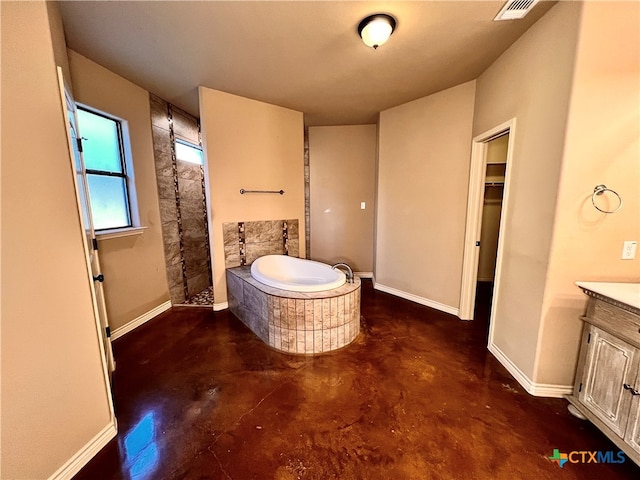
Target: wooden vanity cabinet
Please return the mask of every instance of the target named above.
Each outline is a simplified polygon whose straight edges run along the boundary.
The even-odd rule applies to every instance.
[[[573,394],[566,397],[576,409],[609,437],[631,460],[640,465],[640,312],[635,308],[593,292],[583,289],[589,297],[586,313],[582,318],[584,326]]]

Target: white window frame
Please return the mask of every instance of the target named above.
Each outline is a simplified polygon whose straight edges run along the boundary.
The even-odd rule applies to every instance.
[[[146,227],[141,227],[135,180],[135,172],[131,147],[129,128],[127,120],[85,104],[77,103],[77,108],[99,116],[105,117],[118,123],[120,132],[119,140],[125,179],[129,213],[130,225],[108,229],[95,230],[95,234],[98,240],[102,240],[110,238],[114,238],[131,235],[137,235],[142,233]],[[82,126],[79,125],[80,136],[82,134]],[[87,170],[85,164],[85,175]]]

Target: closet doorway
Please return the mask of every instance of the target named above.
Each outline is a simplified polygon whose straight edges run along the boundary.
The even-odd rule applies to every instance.
[[[507,158],[509,133],[508,132],[487,142],[484,190],[481,219],[478,270],[476,288],[476,314],[478,308],[482,308],[483,312],[490,311],[493,294],[500,224],[501,219]]]
[[[490,310],[491,324],[495,312],[493,307],[496,303],[500,276],[503,235],[503,227],[508,194],[509,171],[512,163],[512,149],[515,126],[515,118],[475,138],[472,147],[472,161],[470,175],[461,295],[460,300],[459,317],[464,320],[475,319],[476,307]]]

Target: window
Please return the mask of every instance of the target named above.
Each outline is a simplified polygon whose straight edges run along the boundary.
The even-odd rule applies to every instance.
[[[202,150],[199,146],[181,141],[176,140],[175,145],[175,151],[177,159],[200,165],[203,165],[203,161]]]
[[[130,179],[127,174],[124,143],[123,138],[123,125],[120,121],[82,107],[78,107],[77,111],[79,130],[82,137],[82,149],[85,166],[93,224],[96,231],[133,227],[129,185]]]

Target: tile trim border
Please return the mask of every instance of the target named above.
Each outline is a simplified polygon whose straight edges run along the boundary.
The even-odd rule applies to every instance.
[[[70,458],[55,472],[47,480],[70,480],[103,448],[117,435],[117,427],[115,418],[112,418],[110,422],[88,442]]]
[[[239,247],[240,265],[242,266],[246,264],[246,243],[245,226],[245,222],[238,222],[238,243]],[[225,260],[226,262],[226,257]]]
[[[376,282],[374,277],[374,289],[397,296],[434,309],[456,316],[458,315],[458,308],[440,303],[429,299],[406,292]]]
[[[283,220],[282,223],[282,228],[283,250],[283,254],[288,256],[289,254],[288,231],[288,227],[287,220]]]
[[[171,301],[169,300],[139,316],[133,320],[111,332],[111,340],[113,341],[121,337],[172,307]]]
[[[309,128],[305,125],[303,134],[304,156],[304,186],[305,208],[305,254],[306,252],[305,258],[310,259],[311,230],[310,195],[310,161],[309,138]]]
[[[211,243],[209,231],[209,227],[206,190],[206,186],[204,169],[204,165],[200,165],[200,166],[202,197],[202,208],[205,237],[205,244],[209,281],[209,285],[213,288],[213,278],[211,252]],[[199,145],[202,148],[200,125],[199,119],[197,122],[198,128]]]
[[[181,268],[182,272],[183,286],[185,301],[189,299],[188,282],[186,265],[186,261],[184,253],[185,249],[184,232],[181,209],[181,204],[179,184],[176,150],[176,145],[173,120],[173,114],[172,105],[167,102],[167,116],[169,128],[169,135],[171,146],[171,150],[172,168],[174,187],[178,232],[179,239],[180,259]]]

